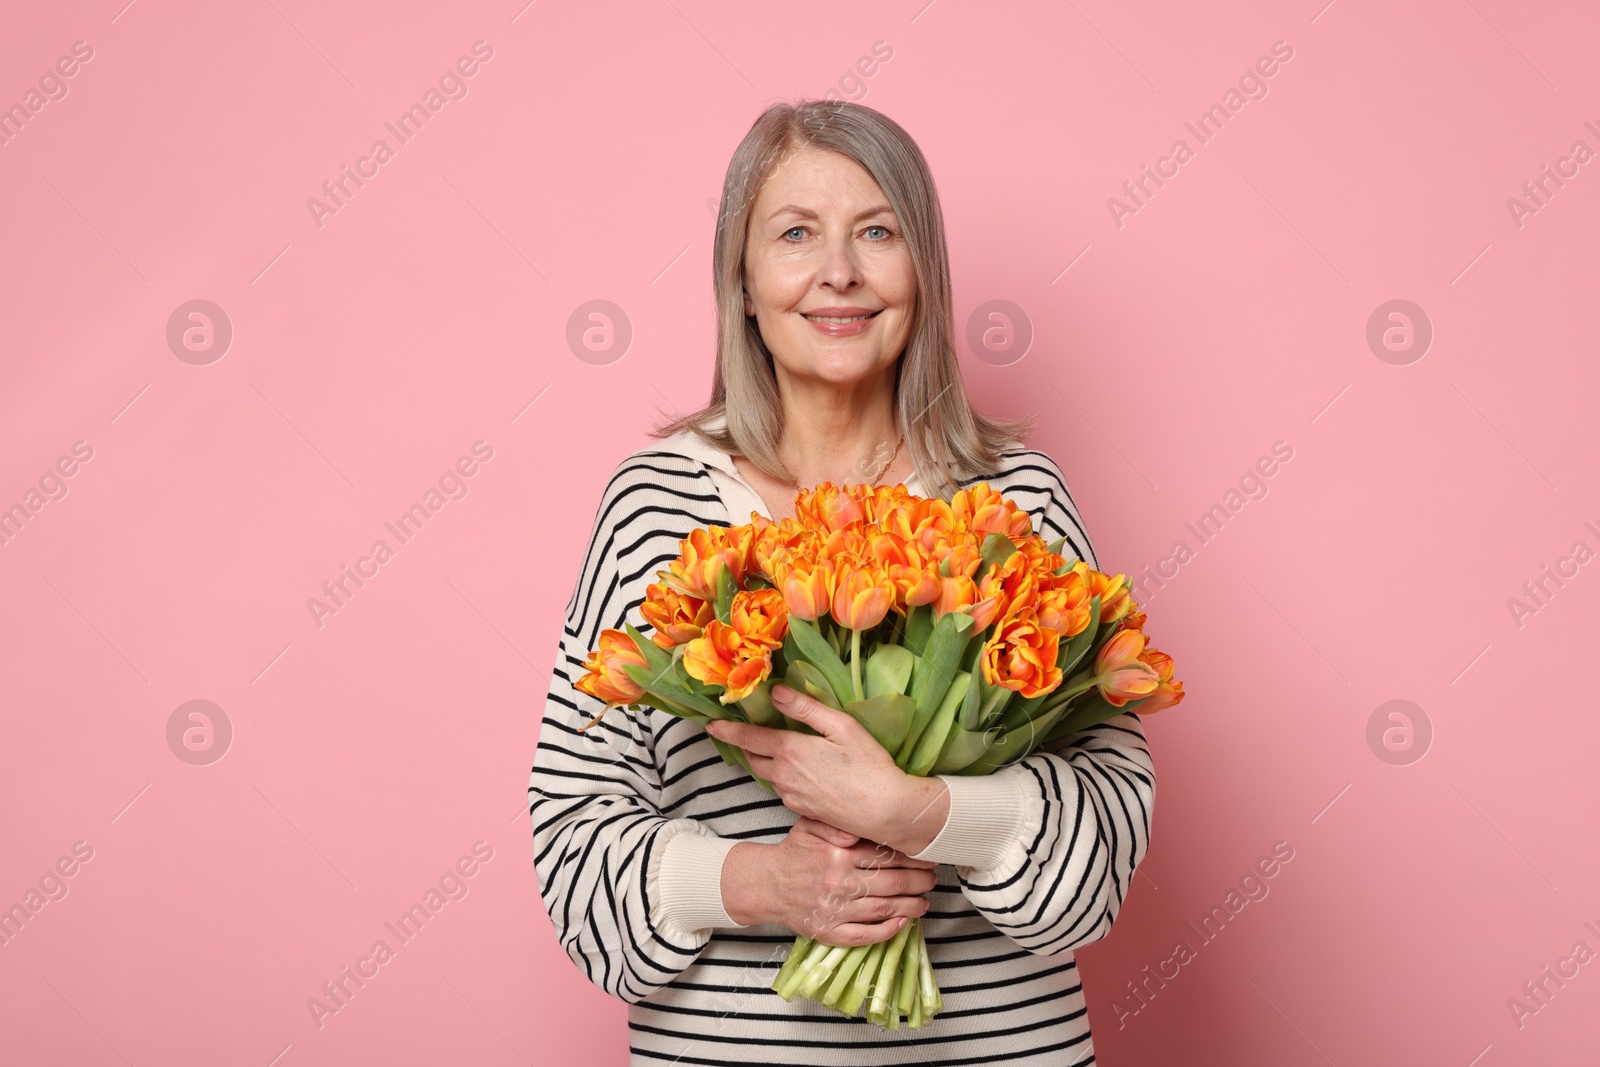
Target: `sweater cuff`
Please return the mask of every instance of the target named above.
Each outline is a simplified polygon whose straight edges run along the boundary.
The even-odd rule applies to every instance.
[[[724,908],[721,889],[721,872],[726,855],[739,840],[690,829],[672,835],[665,844],[656,881],[653,898],[659,911],[659,921],[679,932],[693,932],[715,927],[740,928]]]
[[[941,775],[949,790],[949,811],[945,825],[929,845],[911,858],[987,870],[998,867],[1018,847],[1025,824],[1025,805],[1020,781],[1012,774],[997,773],[983,776]]]

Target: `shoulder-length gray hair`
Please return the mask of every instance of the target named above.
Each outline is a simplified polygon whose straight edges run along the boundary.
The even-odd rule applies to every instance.
[[[803,145],[833,151],[854,160],[877,181],[899,221],[915,268],[917,298],[910,337],[896,365],[895,400],[897,421],[906,432],[906,447],[926,493],[947,498],[957,489],[957,479],[984,477],[999,470],[999,454],[1019,445],[1033,427],[1032,416],[1012,421],[988,418],[972,408],[963,386],[957,356],[947,246],[939,199],[927,161],[910,135],[889,117],[869,107],[846,101],[809,100],[772,105],[757,119],[734,153],[727,170],[719,211],[712,262],[718,315],[717,353],[710,404],[650,431],[658,439],[687,428],[723,452],[742,456],[769,475],[791,482],[796,480],[779,459],[776,446],[783,426],[781,404],[770,352],[762,339],[755,317],[744,315],[742,296],[745,245],[751,210],[764,181],[787,155]]]

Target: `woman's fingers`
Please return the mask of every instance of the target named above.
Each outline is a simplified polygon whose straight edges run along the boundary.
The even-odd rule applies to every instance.
[[[871,894],[881,898],[917,897],[932,890],[938,881],[933,871],[908,868],[883,868],[864,876]]]
[[[820,837],[841,848],[850,848],[856,845],[860,840],[859,836],[843,830],[828,823],[802,816],[796,820],[796,827],[815,836]]]
[[[884,922],[868,924],[856,923],[844,923],[820,933],[814,938],[819,942],[834,947],[853,947],[886,941],[895,936],[908,919],[895,919]]]
[[[895,867],[915,868],[929,870],[934,869],[937,865],[935,861],[915,859],[888,846],[873,842],[861,841],[855,850],[857,866],[886,868]]]

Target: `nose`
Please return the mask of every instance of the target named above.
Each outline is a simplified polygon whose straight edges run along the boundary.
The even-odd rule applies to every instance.
[[[818,272],[818,281],[838,291],[846,291],[861,284],[861,274],[855,251],[850,242],[846,240],[829,240],[822,251],[823,259]]]

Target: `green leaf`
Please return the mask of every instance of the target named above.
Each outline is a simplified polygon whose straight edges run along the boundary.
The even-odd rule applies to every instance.
[[[903,768],[910,756],[918,739],[946,694],[976,620],[964,612],[948,611],[938,619],[923,654],[913,669],[910,695],[916,703],[916,710],[911,729],[904,743],[896,753],[896,760]]]
[[[719,561],[714,602],[715,617],[725,624],[730,624],[731,601],[738,590],[738,586],[731,569],[725,561]]]
[[[761,778],[751,770],[747,756],[741,748],[717,738],[710,737],[725,761],[730,765],[735,765],[741,767],[761,786],[776,795],[776,791],[771,783]]]
[[[1002,567],[1017,550],[1016,544],[1005,534],[995,531],[986,536],[980,546],[980,554],[983,560]],[[987,574],[987,568],[980,568],[979,575]]]
[[[1061,554],[1062,548],[1068,540],[1067,536],[1064,534],[1046,545],[1046,551],[1057,554]]]
[[[905,693],[916,659],[913,653],[904,647],[897,645],[880,645],[866,659],[863,681],[866,695],[870,697],[888,693]]]
[[[673,655],[642,634],[631,624],[624,622],[623,627],[652,671],[660,671],[666,669],[673,661]]]
[[[955,724],[958,709],[964,703],[973,681],[973,676],[966,672],[956,672],[949,688],[917,743],[904,769],[910,774],[923,777],[931,772],[945,746],[950,730]]]
[[[984,725],[991,725],[1000,720],[1017,692],[1005,686],[996,685],[988,687],[979,715],[979,724]]]
[[[1064,680],[1072,676],[1080,664],[1096,645],[1097,627],[1095,621],[1099,618],[1100,604],[1100,597],[1096,595],[1091,598],[1089,606],[1089,616],[1090,622],[1081,633],[1069,639],[1058,648],[1057,665],[1060,669]]]
[[[1001,731],[997,728],[975,731],[966,729],[958,723],[953,723],[946,737],[943,748],[928,775],[958,773],[985,755]]]
[[[774,679],[769,677],[756,685],[749,694],[737,701],[745,713],[749,721],[758,725],[771,726],[782,726],[782,715],[771,702],[770,689]]]
[[[983,695],[988,684],[982,673],[981,667],[967,672],[971,680],[961,708],[958,721],[961,727],[967,730],[977,730]]]
[[[1054,725],[1042,744],[1053,744],[1092,726],[1112,720],[1125,712],[1137,712],[1138,708],[1148,697],[1130,701],[1121,707],[1115,707],[1106,702],[1098,691],[1090,691],[1068,705],[1068,710]]]
[[[901,693],[886,693],[877,696],[846,702],[843,710],[861,722],[888,752],[895,752],[901,746],[910,727],[915,705],[911,698]]]
[[[675,714],[680,714],[679,709],[687,709],[698,713],[709,719],[741,718],[719,702],[681,687],[675,675],[671,673],[653,674],[645,668],[629,664],[623,668],[630,678],[651,696],[665,703],[663,709]]]
[[[933,627],[932,604],[916,605],[909,609],[903,640],[904,647],[917,655],[922,654]]]
[[[790,616],[788,634],[793,637],[800,656],[822,674],[833,694],[840,695],[852,695],[854,690],[849,671],[837,652],[813,622]]]

